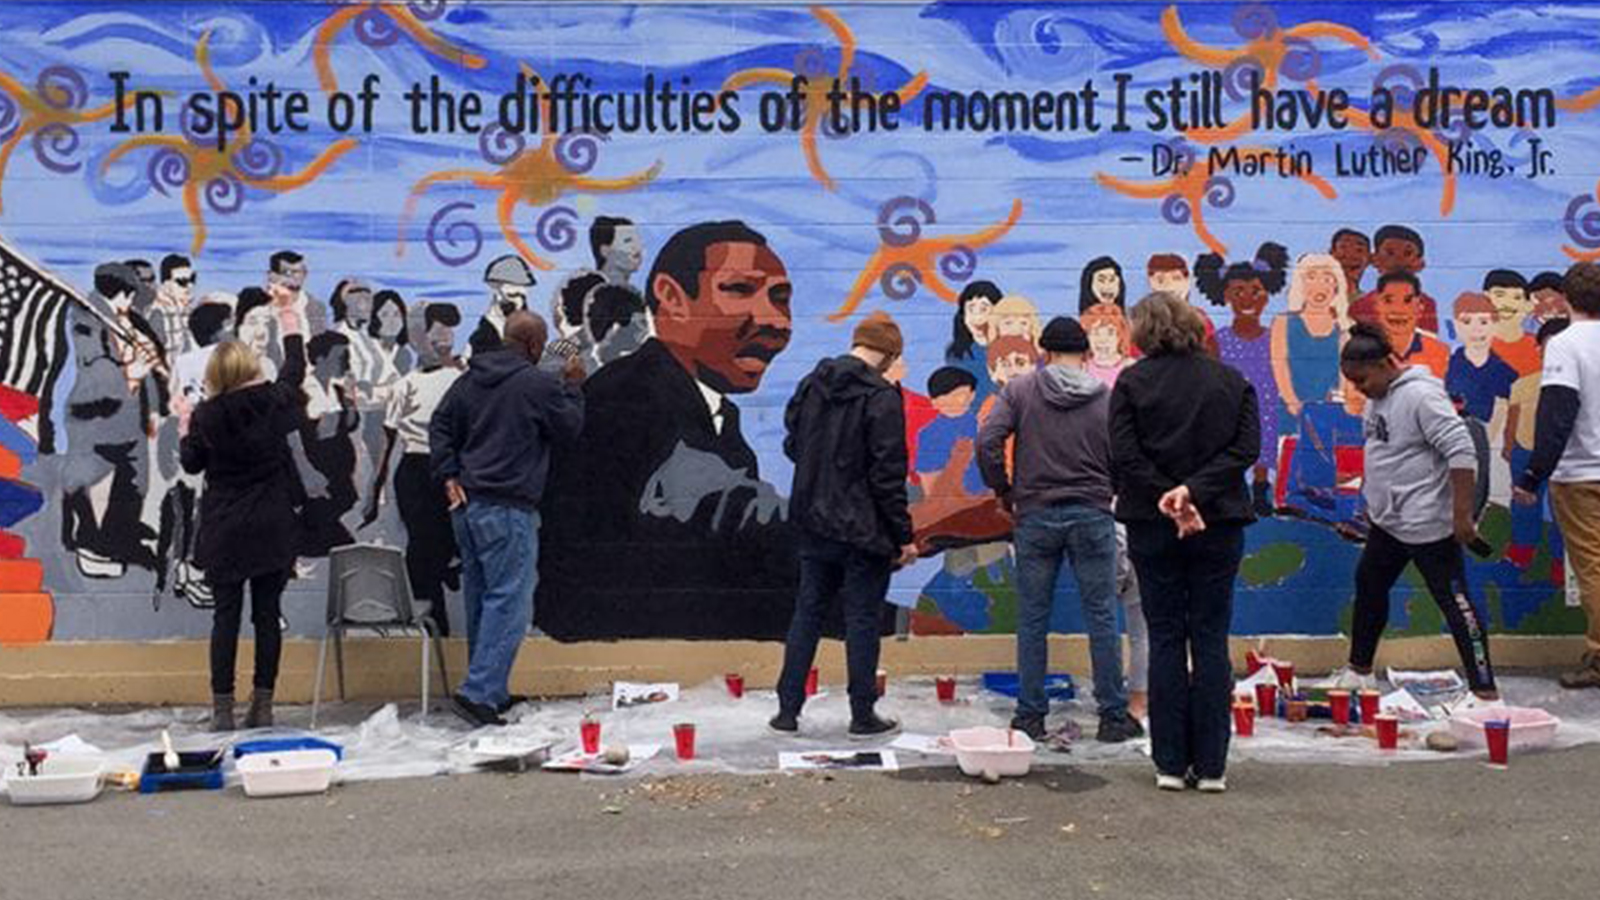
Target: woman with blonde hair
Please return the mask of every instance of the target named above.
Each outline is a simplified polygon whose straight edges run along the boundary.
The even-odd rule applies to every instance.
[[[301,320],[292,307],[280,306],[273,311],[281,326],[285,358],[276,382],[262,378],[262,360],[250,346],[234,340],[216,345],[205,371],[207,398],[193,409],[179,409],[181,463],[186,473],[205,476],[195,558],[212,589],[215,603],[210,655],[213,700],[212,731],[233,730],[235,662],[245,588],[249,585],[255,638],[254,692],[244,724],[247,729],[272,725],[272,701],[281,651],[280,600],[294,565],[297,525],[293,502],[298,490],[288,439],[303,423],[305,398],[300,388],[305,369]]]
[[[1339,353],[1350,324],[1348,289],[1343,270],[1337,260],[1329,254],[1309,253],[1299,257],[1294,266],[1288,292],[1288,314],[1276,318],[1271,327],[1271,352],[1273,376],[1280,396],[1292,418],[1298,419],[1305,404],[1330,400],[1340,393]]]
[[[1036,344],[1042,332],[1037,307],[1030,301],[1018,295],[1008,295],[994,305],[990,314],[990,320],[992,324],[992,339],[1005,336],[1016,336],[1025,338]]]

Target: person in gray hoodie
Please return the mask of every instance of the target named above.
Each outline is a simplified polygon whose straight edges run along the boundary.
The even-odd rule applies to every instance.
[[[1078,586],[1090,641],[1096,701],[1100,717],[1097,740],[1118,743],[1143,734],[1143,727],[1128,714],[1117,621],[1117,540],[1112,512],[1112,455],[1108,422],[1110,391],[1083,368],[1089,345],[1085,331],[1076,320],[1059,316],[1048,323],[1038,342],[1047,355],[1045,367],[1007,382],[978,435],[978,460],[983,479],[1015,517],[1014,539],[1020,607],[1017,624],[1018,707],[1011,726],[1038,740],[1046,736],[1048,704],[1044,688],[1050,615],[1063,560],[1071,564]]]
[[[1381,327],[1358,323],[1340,354],[1343,374],[1369,400],[1363,416],[1365,447],[1363,492],[1371,527],[1355,574],[1356,592],[1349,663],[1329,683],[1349,690],[1374,688],[1373,660],[1388,619],[1391,589],[1408,564],[1415,563],[1455,639],[1472,691],[1484,700],[1497,697],[1486,631],[1466,584],[1463,547],[1484,548],[1475,523],[1477,458],[1472,438],[1440,381],[1423,368],[1402,364]]]

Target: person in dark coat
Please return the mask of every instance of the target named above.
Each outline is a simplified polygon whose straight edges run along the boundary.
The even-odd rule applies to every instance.
[[[302,320],[292,306],[277,307],[282,328],[285,360],[274,383],[262,379],[260,360],[248,346],[232,341],[217,345],[205,370],[208,398],[190,411],[185,401],[179,401],[181,466],[191,475],[205,475],[195,559],[211,586],[215,605],[210,654],[213,701],[212,731],[233,729],[234,670],[245,586],[249,584],[255,640],[255,662],[252,700],[244,725],[250,728],[272,725],[272,701],[281,650],[280,599],[294,566],[299,536],[295,509],[297,475],[288,440],[303,427],[305,398],[300,386],[305,372]]]
[[[1192,779],[1203,792],[1224,791],[1232,683],[1228,644],[1234,586],[1243,551],[1244,527],[1255,520],[1245,475],[1260,454],[1256,391],[1242,375],[1204,353],[1205,333],[1200,314],[1184,301],[1164,294],[1151,294],[1132,311],[1133,340],[1145,357],[1121,374],[1113,391],[1110,410],[1117,518],[1127,525],[1130,555],[1141,586],[1150,642],[1150,731],[1158,788],[1181,791]]]
[[[823,629],[826,609],[836,602],[844,608],[852,737],[872,737],[897,730],[898,722],[876,715],[876,673],[880,647],[878,625],[892,571],[916,559],[907,491],[908,466],[902,394],[884,375],[903,351],[902,333],[889,317],[878,312],[856,325],[849,355],[823,360],[802,380],[786,409],[784,452],[795,464],[791,501],[791,519],[800,529],[800,582],[778,685],[779,711],[769,724],[775,732],[798,733],[798,718],[805,699],[805,684]]]

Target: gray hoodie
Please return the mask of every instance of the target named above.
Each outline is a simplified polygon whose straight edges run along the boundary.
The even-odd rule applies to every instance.
[[[1364,415],[1365,454],[1363,491],[1371,522],[1405,544],[1433,543],[1450,537],[1453,532],[1453,497],[1449,472],[1454,469],[1477,470],[1477,459],[1471,435],[1439,380],[1420,367],[1410,367],[1395,380],[1384,398],[1368,402]]]
[[[1017,514],[1061,504],[1081,504],[1110,512],[1112,496],[1112,460],[1108,422],[1110,393],[1102,382],[1078,368],[1053,365],[1017,378],[1005,385],[979,431],[978,460],[984,482],[999,495],[1009,494]],[[1015,436],[1013,472],[1007,472],[1007,444]]]

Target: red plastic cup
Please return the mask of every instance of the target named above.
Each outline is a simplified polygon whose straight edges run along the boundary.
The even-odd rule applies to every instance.
[[[954,676],[938,676],[936,679],[936,689],[937,699],[941,702],[946,703],[953,702],[955,698],[955,687],[956,685]]]
[[[805,684],[805,695],[808,697],[813,696],[818,693],[819,687],[819,673],[818,668],[812,667],[808,673]]]
[[[590,755],[600,753],[601,729],[601,724],[598,720],[585,718],[580,725],[580,731],[583,753]]]
[[[1279,687],[1287,692],[1292,689],[1295,672],[1295,665],[1291,662],[1275,661],[1272,665]]]
[[[1396,749],[1398,745],[1399,722],[1398,717],[1392,714],[1380,714],[1374,718],[1378,745],[1379,749],[1388,750]]]
[[[725,675],[726,688],[729,694],[735,699],[742,698],[744,691],[744,680],[741,674],[735,673],[729,673]]]
[[[882,697],[886,695],[888,674],[886,670],[880,668],[876,672],[876,690],[877,696]]]
[[[677,758],[684,761],[691,760],[695,757],[695,748],[696,726],[691,723],[681,723],[673,725],[673,733],[675,741]]]
[[[1277,703],[1277,684],[1263,682],[1255,685],[1256,706],[1258,713],[1261,717],[1272,717],[1276,715]]]
[[[1350,720],[1351,704],[1350,692],[1346,690],[1329,690],[1328,695],[1332,720],[1340,726],[1348,725]]]
[[[1261,669],[1265,664],[1264,658],[1253,649],[1249,649],[1246,654],[1247,675],[1253,675]]]
[[[1372,690],[1362,690],[1359,695],[1359,707],[1362,724],[1372,724],[1379,714],[1380,702],[1380,693]]]
[[[1250,704],[1241,702],[1233,705],[1233,714],[1235,733],[1241,737],[1250,737],[1254,734],[1255,709]]]
[[[1506,720],[1488,720],[1483,723],[1485,737],[1490,763],[1501,766],[1508,764],[1510,721]]]

